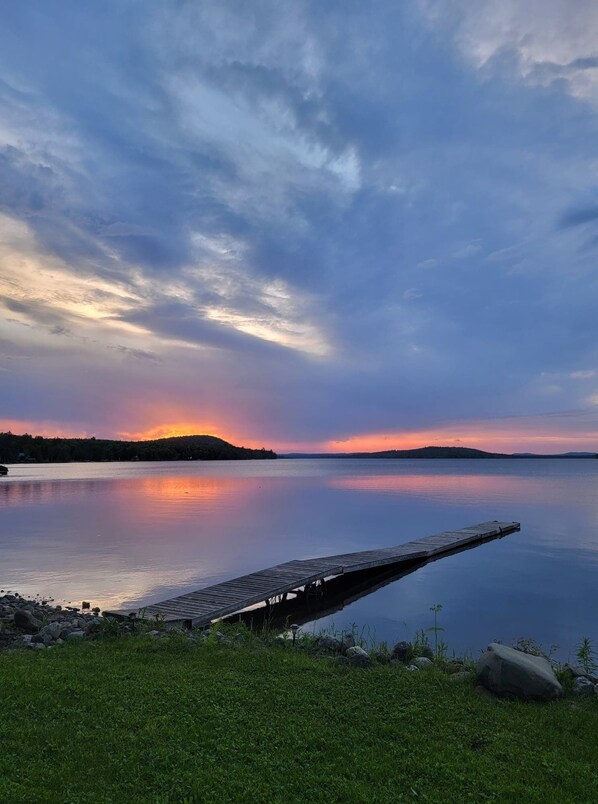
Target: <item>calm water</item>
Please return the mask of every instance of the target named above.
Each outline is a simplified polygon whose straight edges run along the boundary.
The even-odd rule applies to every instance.
[[[289,460],[250,462],[23,465],[11,467],[9,476],[0,480],[0,587],[80,603],[83,598],[103,607],[134,607],[288,560],[396,544],[447,529],[455,529],[489,519],[519,520],[521,532],[436,562],[361,599],[317,624],[344,628],[356,623],[371,639],[392,641],[413,636],[415,630],[432,624],[431,605],[442,603],[443,638],[455,649],[476,652],[489,641],[531,637],[547,646],[557,642],[566,657],[583,635],[598,641],[598,460],[566,460],[485,460],[477,461]]]

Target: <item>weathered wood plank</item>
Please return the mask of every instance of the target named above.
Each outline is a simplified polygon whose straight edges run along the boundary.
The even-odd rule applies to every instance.
[[[479,542],[519,530],[519,523],[491,521],[453,531],[447,531],[392,547],[353,552],[332,556],[293,560],[273,567],[267,568],[147,606],[137,612],[141,616],[161,616],[174,621],[184,620],[191,621],[195,625],[204,625],[215,619],[241,610],[282,594],[296,590],[322,578],[421,559],[434,558],[470,543]],[[128,616],[129,609],[116,612],[104,612],[108,615]]]

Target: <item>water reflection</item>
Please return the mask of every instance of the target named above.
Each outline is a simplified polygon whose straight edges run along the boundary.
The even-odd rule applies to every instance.
[[[135,607],[289,560],[397,544],[422,536],[494,518],[522,522],[522,532],[424,567],[318,621],[337,627],[365,624],[381,639],[401,638],[428,624],[429,606],[441,601],[447,641],[456,648],[477,648],[490,638],[508,640],[522,634],[571,646],[582,634],[598,639],[593,613],[598,601],[596,578],[598,559],[598,461],[284,461],[270,462],[150,464],[97,464],[11,467],[9,478],[0,481],[0,587],[76,601],[88,598],[104,608]]]

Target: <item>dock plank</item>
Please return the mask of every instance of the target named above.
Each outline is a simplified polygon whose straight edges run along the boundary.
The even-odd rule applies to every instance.
[[[239,611],[325,578],[385,566],[437,558],[463,547],[520,530],[519,522],[488,521],[454,531],[447,531],[394,546],[346,553],[337,555],[293,560],[159,602],[148,605],[136,613],[141,617],[162,617],[172,621],[186,621],[195,626],[206,625],[216,619]],[[131,610],[104,611],[106,616],[128,617]]]

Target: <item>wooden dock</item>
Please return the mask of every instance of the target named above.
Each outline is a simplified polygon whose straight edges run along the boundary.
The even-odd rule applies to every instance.
[[[520,530],[520,523],[491,521],[453,531],[448,531],[395,546],[310,559],[291,561],[150,605],[135,612],[125,610],[104,612],[105,616],[126,617],[133,615],[149,619],[161,618],[168,622],[182,622],[193,627],[207,625],[215,620],[259,604],[286,598],[289,593],[305,594],[315,585],[324,584],[327,578],[380,567],[420,562],[440,557],[466,545],[472,545]]]

